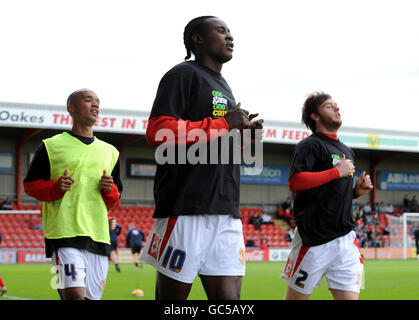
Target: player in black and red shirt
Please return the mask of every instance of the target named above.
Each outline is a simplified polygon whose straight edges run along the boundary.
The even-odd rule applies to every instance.
[[[158,163],[154,185],[155,210],[154,215],[156,219],[145,246],[142,259],[157,268],[156,299],[187,299],[195,275],[199,274],[205,290],[209,299],[238,299],[240,295],[242,277],[245,271],[245,252],[239,208],[240,178],[240,166],[230,157],[226,164],[221,161],[223,149],[220,142],[213,150],[214,143],[227,136],[230,131],[236,129],[261,129],[263,120],[251,121],[259,114],[250,114],[237,103],[229,86],[221,74],[222,65],[232,59],[233,39],[227,26],[224,22],[213,16],[205,16],[194,19],[187,24],[184,33],[184,41],[187,52],[186,61],[193,54],[196,60],[180,63],[165,74],[160,83],[150,116],[146,134],[147,140],[152,147],[170,143],[175,146],[175,163],[169,164]],[[203,134],[207,160],[218,151],[214,162],[206,162],[192,163],[185,155],[183,164],[180,158],[202,141],[194,144],[197,140],[191,136],[193,132]],[[232,153],[236,142],[229,135],[227,153]],[[162,140],[159,136],[164,130],[170,130],[171,134]]]
[[[353,178],[355,170],[355,159],[353,151],[338,139],[337,134],[342,122],[337,104],[327,93],[314,93],[308,97],[304,104],[302,115],[302,121],[314,133],[297,144],[291,166],[289,177],[289,188],[295,193],[294,206],[294,218],[297,226],[290,255],[281,277],[289,283],[285,299],[308,299],[314,287],[320,285],[321,279],[325,276],[334,299],[358,299],[363,269],[363,263],[358,249],[352,211],[352,199],[366,194],[373,189],[370,177],[364,171],[353,189]]]

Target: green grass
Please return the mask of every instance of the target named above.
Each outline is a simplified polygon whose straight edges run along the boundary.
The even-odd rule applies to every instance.
[[[419,300],[419,262],[415,259],[405,260],[365,260],[365,289],[361,290],[360,300]],[[18,264],[16,265],[0,265],[0,272],[9,290],[4,298],[0,296],[0,300],[12,299],[59,300],[58,293],[49,286],[54,275],[51,271],[51,264]],[[122,273],[117,273],[111,263],[109,270],[107,283],[102,300],[154,300],[155,269],[147,265],[137,271],[133,264],[121,264]],[[248,262],[246,268],[246,275],[243,280],[241,300],[283,300],[286,288],[286,282],[280,279],[280,274],[284,266],[284,262]],[[315,289],[312,295],[311,300],[332,300],[325,279],[320,288]],[[197,276],[188,299],[199,300],[206,299],[205,293]],[[145,296],[141,298],[131,297],[131,291],[139,287],[145,292]]]

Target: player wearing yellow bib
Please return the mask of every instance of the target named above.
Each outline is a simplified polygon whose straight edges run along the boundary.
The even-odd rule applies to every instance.
[[[27,176],[24,182],[25,192],[42,202],[42,220],[45,238],[46,256],[51,258],[57,269],[59,284],[63,299],[100,299],[106,282],[110,249],[109,223],[107,211],[118,203],[122,189],[119,174],[119,152],[113,146],[94,137],[92,128],[99,116],[99,100],[92,90],[82,89],[70,94],[67,103],[67,109],[73,119],[73,126],[71,132],[65,132],[44,140],[33,159]]]

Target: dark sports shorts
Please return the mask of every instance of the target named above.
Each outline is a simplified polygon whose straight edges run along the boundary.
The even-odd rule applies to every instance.
[[[111,251],[116,251],[117,249],[118,242],[111,242]]]
[[[134,255],[134,253],[140,253],[141,249],[142,249],[142,245],[138,246],[139,245],[134,245],[131,247],[131,251]]]

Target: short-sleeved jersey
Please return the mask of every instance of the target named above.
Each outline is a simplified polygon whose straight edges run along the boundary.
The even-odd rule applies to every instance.
[[[192,164],[186,160],[186,164],[157,164],[154,185],[155,211],[153,217],[162,218],[181,215],[220,214],[230,215],[240,219],[239,202],[240,172],[239,164],[234,164],[231,154],[227,164],[221,164],[221,153],[219,148],[217,164],[202,163]],[[166,73],[160,82],[154,103],[149,118],[165,115],[184,120],[195,121],[201,121],[209,117],[216,119],[222,117],[236,105],[231,89],[222,75],[193,61],[188,61],[179,64]],[[207,143],[207,156],[210,154],[209,143]],[[229,152],[231,152],[233,142],[231,137]],[[186,145],[187,150],[191,147]],[[176,162],[178,158],[176,153]]]
[[[352,212],[353,186],[353,176],[349,176],[335,179],[327,183],[312,189],[296,192],[294,202],[294,219],[303,242],[304,246],[316,246],[330,241],[346,234],[355,228]],[[314,133],[297,144],[291,166],[290,171],[290,178],[297,172],[318,172],[330,169],[334,167],[344,154],[346,158],[354,161],[354,153],[350,148],[338,140],[335,140],[320,133]]]

